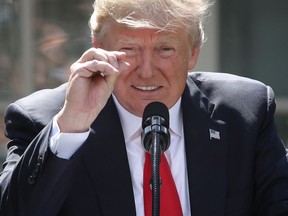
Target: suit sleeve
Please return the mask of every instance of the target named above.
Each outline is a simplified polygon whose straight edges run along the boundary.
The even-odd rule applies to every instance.
[[[52,125],[52,121],[43,128],[39,127],[19,104],[12,104],[7,109],[5,113],[6,135],[10,140],[8,144],[8,151],[6,160],[3,165],[3,171],[0,177],[1,198],[0,215],[40,215],[44,215],[37,211],[54,196],[55,198],[55,188],[61,188],[59,185],[65,185],[62,181],[64,180],[65,170],[69,162],[58,158],[49,152],[48,143],[49,145],[49,135]],[[50,203],[56,211],[61,202],[56,198],[54,203]],[[64,192],[58,189],[57,193],[62,193]],[[67,188],[62,186],[63,191]],[[50,186],[46,185],[48,181]],[[64,194],[58,196],[60,197]]]
[[[276,108],[273,91],[269,86],[267,89],[267,106],[266,117],[262,124],[256,147],[255,172],[254,180],[255,178],[255,210],[259,216],[281,216],[288,215],[288,170],[287,153],[282,142],[277,135],[277,130],[274,121],[274,113]]]

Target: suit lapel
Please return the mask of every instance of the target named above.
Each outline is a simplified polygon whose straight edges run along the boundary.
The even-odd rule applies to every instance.
[[[122,130],[118,114],[112,98],[111,97],[107,104],[91,127],[92,131],[85,144],[86,146],[83,153],[88,171],[95,185],[95,189],[102,207],[103,215],[117,215],[119,212],[122,215],[136,215],[133,195],[133,191],[129,167],[125,144]]]
[[[203,95],[192,80],[188,80],[188,86],[190,87],[185,89],[182,100],[186,153],[189,184],[190,202],[192,211],[192,215],[201,215],[206,216],[211,215],[216,216],[225,215],[226,176],[227,158],[227,135],[225,122],[213,118],[214,104],[210,103],[208,99]]]

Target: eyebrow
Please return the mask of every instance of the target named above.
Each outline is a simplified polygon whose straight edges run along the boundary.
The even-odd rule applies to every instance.
[[[165,44],[171,44],[176,45],[180,43],[176,36],[170,35],[168,36],[164,35],[158,35],[154,37],[156,42],[158,43]],[[138,39],[136,39],[133,37],[132,37],[125,35],[125,36],[117,41],[117,45],[137,45],[138,43]]]

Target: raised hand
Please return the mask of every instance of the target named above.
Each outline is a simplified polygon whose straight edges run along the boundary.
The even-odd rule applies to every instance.
[[[70,69],[71,74],[70,75],[68,86],[66,94],[66,98],[64,106],[57,116],[57,121],[60,128],[61,132],[80,132],[87,131],[88,129],[105,105],[113,90],[115,82],[120,73],[128,69],[129,65],[128,63],[124,61],[126,55],[124,52],[112,51],[108,51],[97,48],[91,48],[84,53],[80,58],[80,59],[73,64]]]

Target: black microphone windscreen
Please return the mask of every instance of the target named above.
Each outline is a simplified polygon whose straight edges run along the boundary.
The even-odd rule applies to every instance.
[[[165,123],[165,127],[169,128],[169,113],[168,109],[166,105],[160,102],[150,102],[145,108],[143,113],[142,124],[142,128],[144,128],[144,125],[147,118],[154,116],[159,116],[163,118]]]

